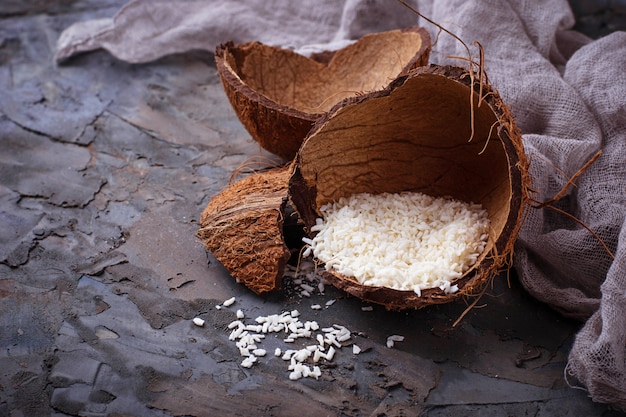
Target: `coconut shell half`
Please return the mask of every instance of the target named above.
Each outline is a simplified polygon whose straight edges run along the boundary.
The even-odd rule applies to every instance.
[[[285,265],[290,257],[290,251],[286,245],[283,231],[288,193],[288,181],[291,170],[287,167],[254,174],[230,185],[211,200],[202,213],[197,235],[220,263],[237,279],[257,294],[267,293],[280,287]]]
[[[400,77],[384,90],[347,100],[337,106],[315,126],[298,152],[289,186],[290,197],[307,230],[321,217],[319,208],[325,204],[351,194],[414,191],[440,197],[448,197],[481,204],[488,211],[491,227],[488,246],[474,266],[461,278],[456,281],[459,291],[448,295],[438,288],[425,290],[421,294],[384,287],[364,286],[353,277],[344,276],[332,270],[323,272],[325,277],[332,284],[361,299],[385,305],[388,309],[419,308],[428,305],[449,302],[459,297],[478,293],[510,257],[528,199],[528,163],[522,147],[521,136],[509,111],[497,93],[486,85],[472,84],[472,79],[463,68],[431,66],[417,69],[410,74]],[[472,137],[472,119],[475,131]]]
[[[287,160],[292,160],[303,140],[315,122],[342,99],[385,88],[395,78],[419,66],[427,65],[430,48],[430,38],[426,29],[415,27],[366,35],[357,42],[335,52],[330,52],[309,58],[289,50],[253,42],[236,45],[230,42],[218,47],[215,53],[216,66],[226,93],[239,119],[250,134],[263,148]]]

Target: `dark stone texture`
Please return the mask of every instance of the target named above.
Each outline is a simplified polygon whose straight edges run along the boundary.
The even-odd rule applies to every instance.
[[[583,391],[569,388],[562,377],[568,350],[579,324],[564,319],[526,295],[513,275],[499,277],[476,308],[470,311],[456,328],[452,325],[468,306],[461,303],[408,312],[362,311],[363,303],[332,288],[308,298],[299,298],[287,284],[284,291],[260,298],[236,283],[195,238],[199,215],[212,196],[222,189],[240,167],[262,167],[266,158],[239,123],[224,94],[210,53],[188,53],[141,65],[123,64],[102,51],[78,56],[59,66],[53,63],[54,46],[60,31],[76,21],[113,15],[126,1],[8,1],[0,7],[0,306],[0,416],[69,416],[342,415],[347,416],[566,415],[617,416],[607,406],[592,403]],[[289,381],[285,362],[271,355],[275,347],[285,348],[281,338],[268,336],[262,343],[269,355],[251,369],[240,367],[241,358],[226,329],[239,307],[250,318],[299,308],[304,320],[317,320],[322,327],[340,323],[354,332],[353,339],[364,351],[355,357],[348,347],[338,351],[332,363],[325,365],[320,380]],[[571,2],[591,37],[619,27],[623,2],[611,1],[601,8],[594,2]],[[391,333],[406,337],[391,350],[384,343]],[[233,308],[215,308],[231,295],[238,298]],[[338,302],[316,312],[309,307],[316,303],[323,305],[332,298]],[[202,328],[190,323],[195,316],[207,321]]]

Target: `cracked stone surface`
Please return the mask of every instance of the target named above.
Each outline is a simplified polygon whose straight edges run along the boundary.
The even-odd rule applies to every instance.
[[[451,326],[468,306],[460,303],[407,312],[363,311],[364,303],[332,288],[307,298],[287,289],[261,298],[236,283],[195,238],[200,211],[241,166],[255,166],[273,156],[262,153],[237,120],[222,89],[211,54],[199,52],[171,56],[149,64],[129,65],[100,52],[77,56],[60,67],[51,62],[58,33],[75,21],[112,16],[125,2],[121,0],[56,2],[7,0],[0,9],[0,352],[0,416],[157,416],[267,415],[416,416],[516,415],[553,416],[620,416],[605,405],[593,403],[583,391],[568,387],[563,376],[568,350],[579,324],[565,319],[527,296],[513,275],[499,277],[478,305],[455,327]],[[249,318],[299,309],[304,320],[317,320],[322,327],[340,324],[353,331],[352,339],[363,351],[355,356],[349,347],[340,348],[332,362],[323,364],[321,378],[289,381],[286,363],[270,354],[250,369],[245,369],[227,328],[239,308]],[[285,347],[281,338],[268,335],[261,345],[269,352]],[[577,10],[587,11],[586,24],[601,12],[581,1]],[[386,338],[393,334],[405,336],[405,340],[387,349]],[[217,307],[233,295],[237,301],[232,307]],[[202,328],[191,323],[194,316],[206,320]],[[312,311],[313,303],[325,307]]]

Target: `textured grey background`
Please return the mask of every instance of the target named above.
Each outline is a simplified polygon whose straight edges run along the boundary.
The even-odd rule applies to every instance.
[[[463,303],[410,312],[361,311],[363,303],[330,288],[307,299],[290,290],[260,298],[235,283],[194,238],[201,209],[228,181],[232,172],[259,152],[235,116],[223,92],[210,53],[193,53],[169,57],[144,65],[128,65],[100,52],[78,56],[60,67],[51,62],[58,33],[75,21],[112,16],[124,0],[34,1],[0,0],[0,363],[0,416],[94,416],[311,415],[464,416],[468,415],[619,416],[607,406],[591,403],[585,392],[567,387],[562,376],[568,350],[579,324],[565,319],[526,295],[513,275],[497,278],[492,289],[455,329],[452,325],[466,307]],[[342,348],[319,380],[288,381],[283,361],[270,358],[249,370],[240,367],[239,353],[229,340],[226,325],[234,318],[234,308],[241,308],[250,317],[298,308],[306,318],[326,326],[337,322],[350,328],[363,352],[359,357]],[[593,37],[624,28],[625,1],[573,1],[579,28]],[[406,340],[389,350],[384,342],[389,334],[403,334]],[[234,295],[238,301],[232,309],[216,309],[216,305]],[[338,301],[317,312],[309,307],[334,299]],[[190,323],[195,315],[208,321],[202,329]],[[265,347],[271,352],[280,340],[270,339]]]

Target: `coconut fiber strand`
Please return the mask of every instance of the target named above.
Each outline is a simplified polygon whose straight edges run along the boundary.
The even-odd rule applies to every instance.
[[[570,353],[566,376],[569,382],[585,387],[595,401],[610,403],[626,410],[626,165],[626,34],[617,32],[595,41],[571,30],[574,24],[573,15],[566,0],[524,1],[420,0],[412,3],[425,15],[451,29],[476,51],[472,42],[481,42],[485,51],[485,67],[492,83],[510,108],[521,131],[530,166],[535,199],[540,202],[551,200],[596,152],[602,149],[602,156],[586,169],[564,196],[554,206],[569,213],[593,230],[595,236],[579,223],[547,207],[529,210],[517,241],[514,261],[523,285],[534,296],[567,316],[579,319],[583,324]],[[148,61],[162,55],[194,48],[211,50],[228,39],[237,42],[257,41],[300,50],[316,51],[339,46],[366,33],[416,25],[430,28],[432,38],[436,40],[437,30],[391,0],[316,0],[296,2],[285,0],[226,0],[217,2],[140,0],[129,3],[114,18],[80,23],[68,28],[60,38],[56,57],[61,60],[79,52],[102,48],[127,61]],[[442,32],[431,54],[431,63],[462,65],[454,56],[466,56],[466,50],[455,40]],[[158,27],[142,16],[160,16]],[[614,257],[599,242],[601,238]]]

